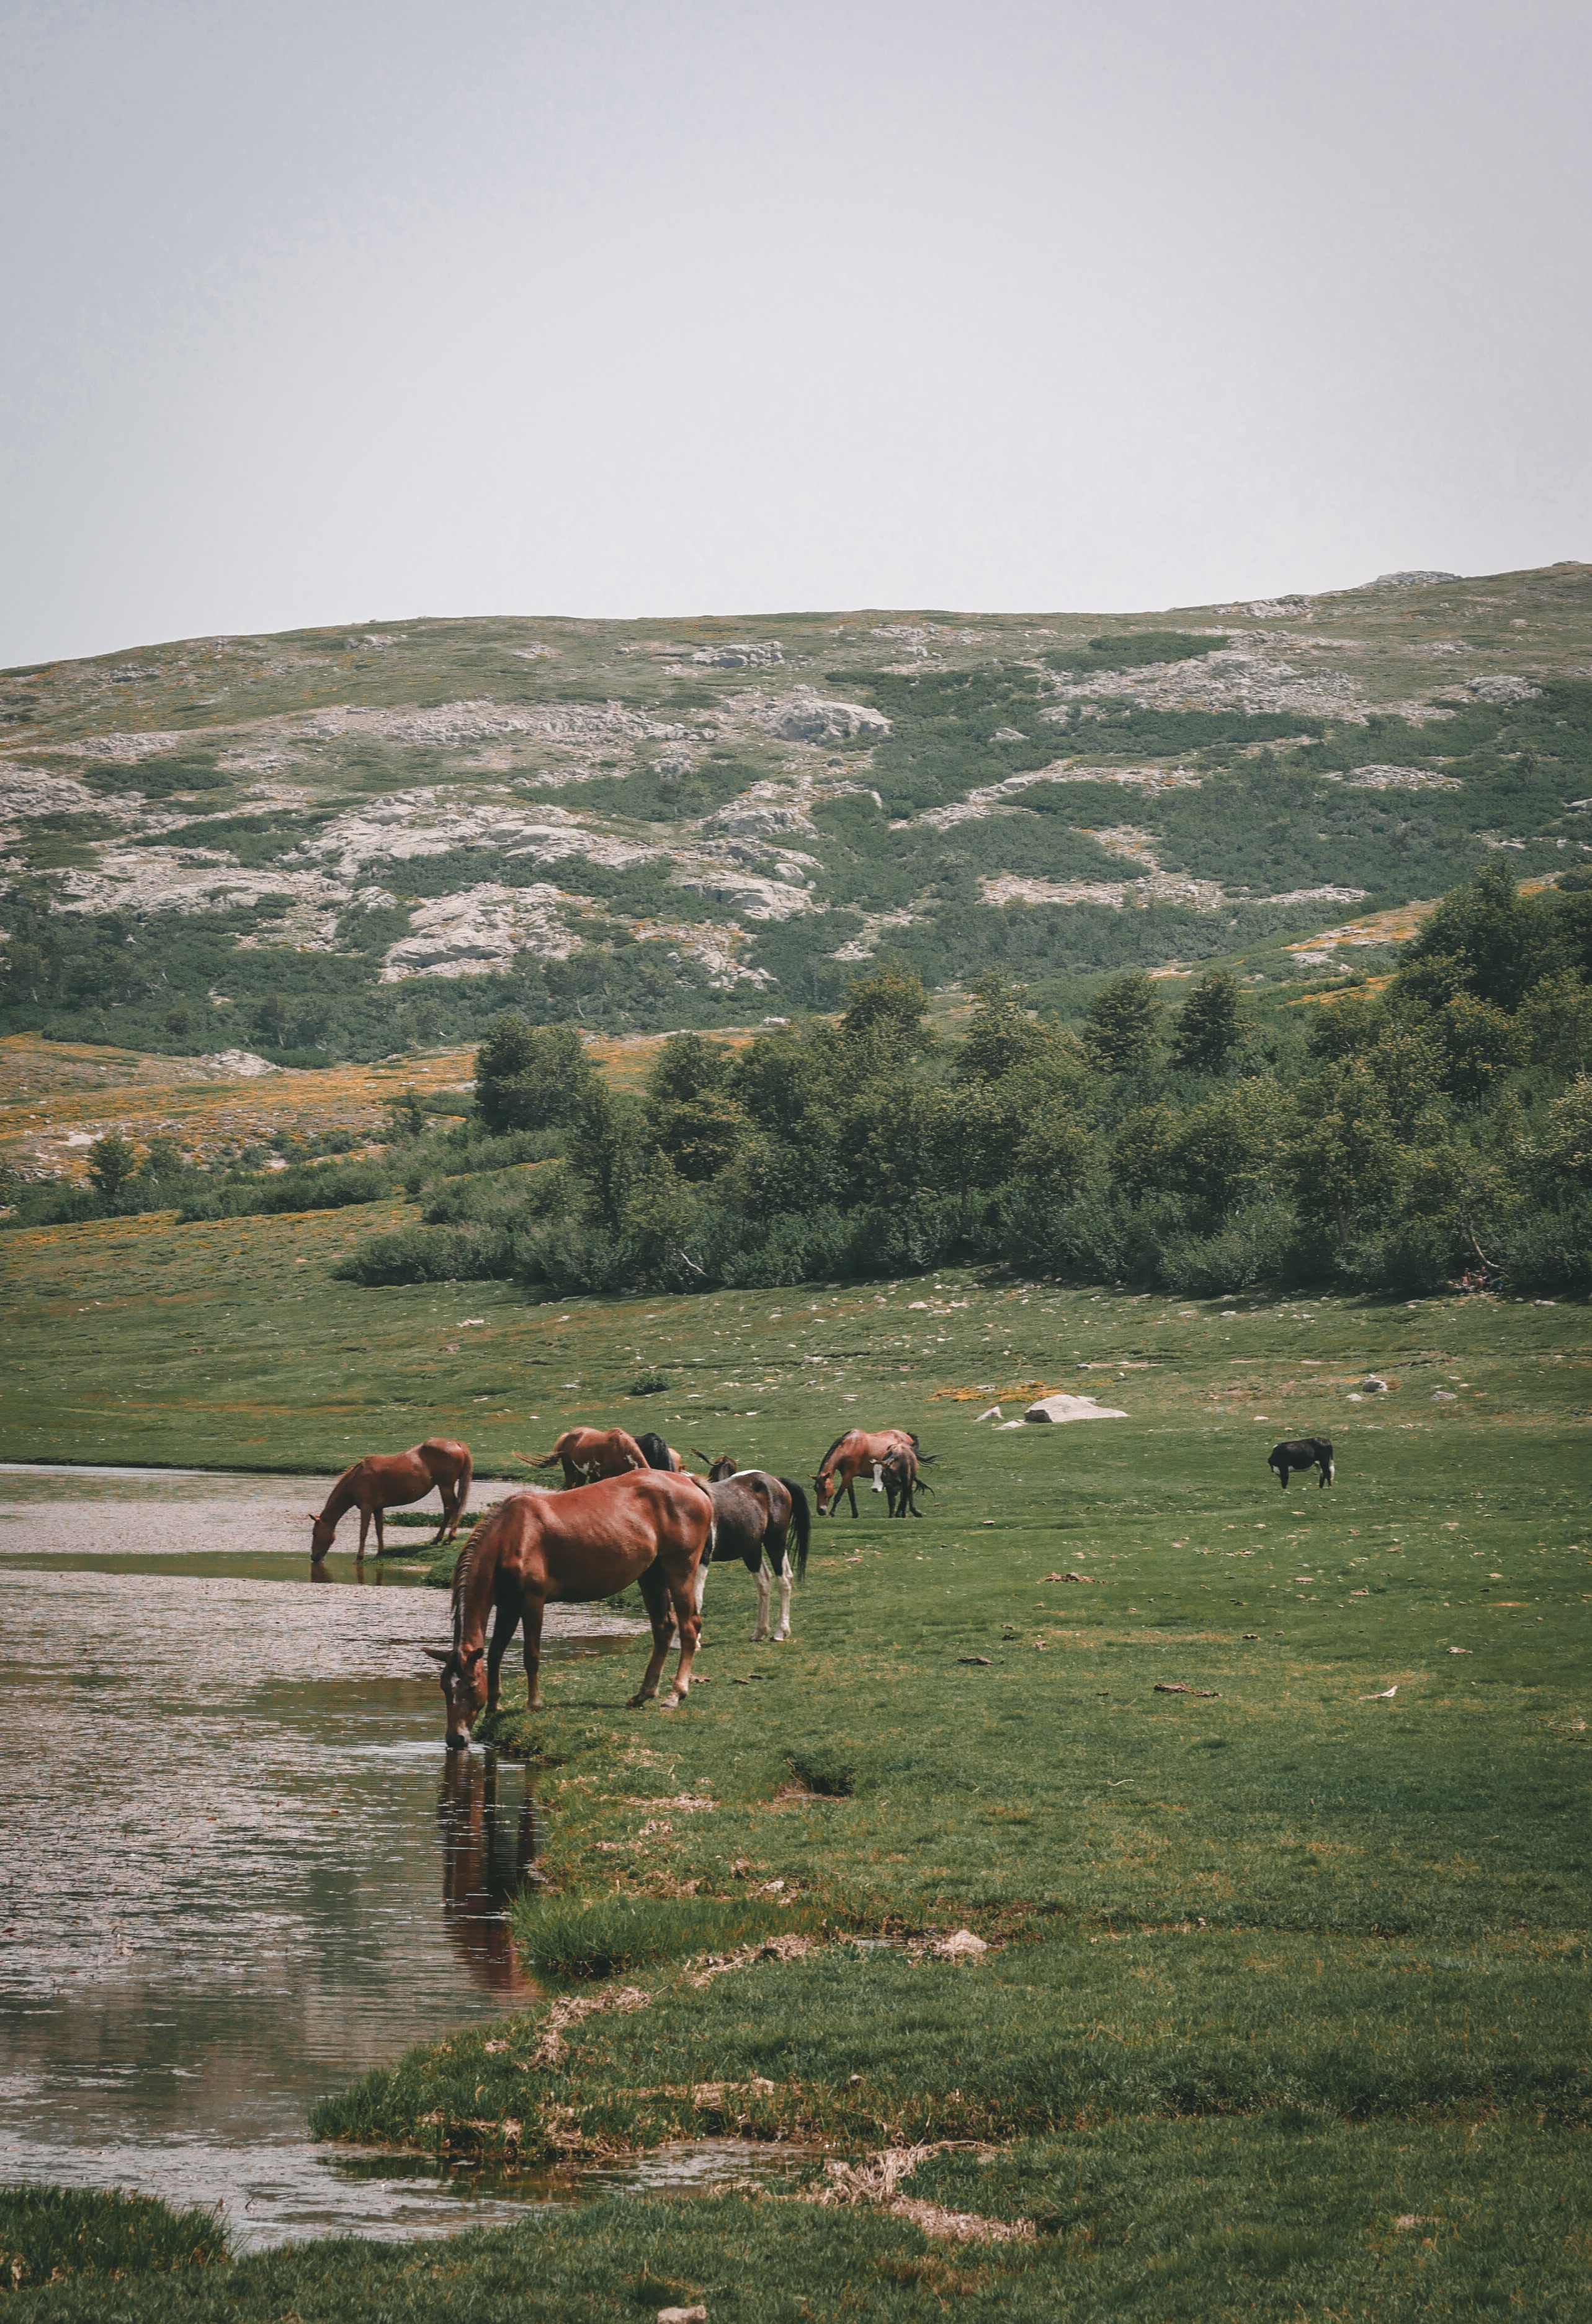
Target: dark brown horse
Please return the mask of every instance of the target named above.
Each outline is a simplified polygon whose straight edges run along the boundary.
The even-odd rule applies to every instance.
[[[855,1428],[833,1442],[823,1458],[814,1479],[817,1514],[831,1516],[843,1493],[849,1498],[853,1517],[858,1514],[854,1486],[858,1475],[871,1472],[874,1490],[884,1490],[879,1476],[884,1462],[897,1450],[909,1451],[920,1464],[933,1457],[923,1454],[916,1436],[901,1428],[870,1434]]]
[[[695,1457],[703,1462],[710,1483],[716,1483],[738,1474],[738,1464],[732,1455],[726,1453],[710,1457],[699,1448],[689,1448]]]
[[[679,1630],[680,1655],[675,1687],[664,1707],[674,1708],[686,1695],[701,1626],[695,1598],[698,1566],[706,1553],[714,1514],[709,1489],[699,1480],[643,1470],[563,1492],[526,1491],[506,1499],[477,1526],[457,1559],[453,1583],[453,1645],[449,1650],[425,1649],[440,1665],[449,1749],[465,1749],[480,1711],[498,1704],[500,1665],[514,1631],[521,1623],[529,1710],[544,1708],[538,1685],[544,1609],[552,1602],[589,1602],[612,1597],[637,1582],[653,1628],[653,1651],[632,1708],[654,1698],[672,1637]],[[487,1618],[496,1609],[490,1646],[486,1640]]]
[[[333,1544],[341,1516],[356,1506],[360,1514],[359,1558],[363,1561],[370,1524],[374,1517],[378,1556],[384,1552],[382,1513],[388,1508],[410,1504],[424,1499],[435,1486],[441,1492],[442,1514],[434,1542],[455,1537],[467,1502],[474,1471],[469,1447],[454,1440],[431,1439],[402,1453],[369,1455],[354,1464],[338,1479],[318,1516],[312,1518],[311,1565],[320,1564]]]
[[[646,1468],[647,1461],[635,1439],[621,1429],[599,1430],[577,1427],[561,1434],[549,1455],[535,1459],[516,1453],[512,1456],[532,1470],[546,1470],[562,1463],[566,1489]]]
[[[810,1515],[805,1495],[799,1484],[760,1471],[748,1469],[710,1486],[716,1517],[711,1545],[698,1571],[696,1603],[700,1614],[709,1563],[740,1557],[755,1578],[758,1591],[758,1613],[753,1642],[769,1640],[768,1615],[771,1579],[778,1578],[782,1611],[771,1642],[781,1643],[789,1638],[792,1574],[787,1539],[795,1527],[796,1573],[805,1580],[810,1541]]]
[[[916,1505],[915,1496],[918,1490],[934,1491],[919,1475],[918,1456],[910,1446],[897,1448],[881,1463],[876,1472],[876,1484],[881,1485],[887,1496],[888,1513],[890,1517],[919,1517],[923,1514]]]

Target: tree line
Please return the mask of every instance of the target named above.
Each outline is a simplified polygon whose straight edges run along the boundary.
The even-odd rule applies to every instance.
[[[459,1176],[469,1161],[416,1142],[409,1178],[428,1198],[422,1226],[363,1245],[343,1270],[363,1282],[511,1276],[552,1292],[661,1291],[904,1273],[970,1259],[1083,1279],[1219,1296],[1270,1280],[1423,1292],[1457,1280],[1536,1288],[1592,1285],[1592,871],[1541,894],[1523,894],[1505,863],[1495,862],[1439,904],[1385,981],[1324,994],[1263,1028],[1230,973],[1209,973],[1170,1009],[1164,981],[1134,971],[1102,985],[1078,1027],[1041,1018],[1019,989],[991,976],[977,985],[966,1038],[950,1044],[929,1028],[925,989],[910,971],[885,964],[853,986],[839,1019],[764,1032],[739,1049],[686,1032],[664,1042],[640,1092],[612,1088],[573,1028],[500,1019],[477,1053],[474,1121],[452,1141],[486,1140],[518,1168]]]

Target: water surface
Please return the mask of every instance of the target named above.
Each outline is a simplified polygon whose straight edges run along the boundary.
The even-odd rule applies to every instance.
[[[538,1808],[524,1770],[491,1754],[445,1752],[441,1698],[422,1646],[447,1639],[447,1594],[335,1551],[324,1582],[309,1579],[307,1520],[330,1480],[180,1475],[110,1476],[0,1471],[0,1697],[8,1744],[0,1835],[0,2177],[140,2188],[176,2201],[220,2204],[245,2245],[312,2233],[428,2234],[510,2214],[547,2186],[444,2179],[419,2159],[351,2157],[305,2138],[310,2101],[443,2028],[496,2016],[534,1995],[510,1946],[504,1908],[535,1866]],[[618,1711],[634,1683],[640,1624],[610,1616],[555,1609],[548,1623],[548,1678]],[[670,2169],[720,2169],[734,2149],[709,2145]],[[511,1654],[504,1688],[522,1683]]]

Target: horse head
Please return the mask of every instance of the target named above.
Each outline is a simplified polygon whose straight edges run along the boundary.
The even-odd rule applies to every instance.
[[[483,1646],[464,1648],[457,1646],[446,1650],[427,1646],[422,1651],[439,1665],[439,1683],[444,1695],[446,1716],[446,1747],[451,1752],[468,1748],[473,1726],[485,1702],[487,1689]]]
[[[311,1565],[320,1564],[335,1542],[336,1524],[318,1513],[309,1512],[312,1527],[311,1545]]]

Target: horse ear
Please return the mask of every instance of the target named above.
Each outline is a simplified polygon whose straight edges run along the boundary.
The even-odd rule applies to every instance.
[[[481,1661],[484,1653],[484,1646],[476,1646],[464,1650],[462,1658],[466,1665],[473,1666]]]
[[[446,1665],[450,1657],[449,1651],[426,1646],[421,1648],[427,1657],[440,1665]]]

